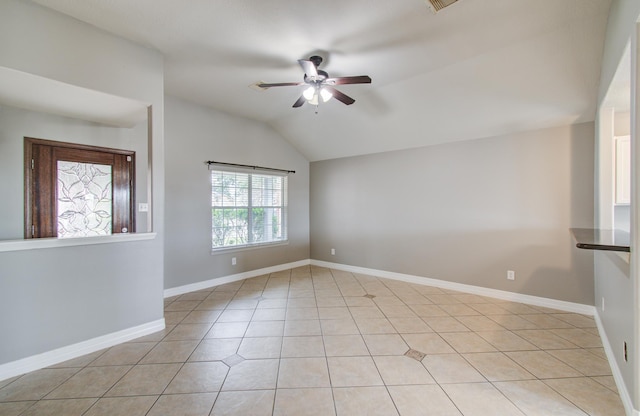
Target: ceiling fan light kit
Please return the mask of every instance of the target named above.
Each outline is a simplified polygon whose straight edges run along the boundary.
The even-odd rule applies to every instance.
[[[304,90],[303,95],[307,101],[311,101],[316,94],[316,88],[313,86],[309,86],[308,88]]]
[[[317,107],[321,102],[325,103],[334,97],[339,101],[347,105],[353,104],[356,100],[332,87],[336,85],[357,84],[371,83],[371,79],[368,75],[330,78],[327,72],[317,68],[323,61],[322,57],[313,55],[307,60],[301,59],[297,61],[304,71],[304,75],[303,82],[269,83],[260,82],[252,85],[262,90],[265,90],[272,87],[289,86],[306,86],[300,98],[293,104],[293,108],[301,107],[306,102],[315,106],[317,111]]]
[[[323,103],[325,103],[330,100],[333,96],[333,94],[325,88],[321,87],[314,86],[310,86],[304,90],[303,95],[309,104],[314,105],[318,105],[320,98]]]
[[[329,91],[326,89],[322,88],[319,92],[320,92],[320,95],[324,103],[328,101],[333,97],[333,94]]]

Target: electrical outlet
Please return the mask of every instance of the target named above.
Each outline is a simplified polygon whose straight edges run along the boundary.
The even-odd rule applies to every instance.
[[[335,248],[331,248],[331,255],[335,255]]]
[[[623,357],[625,362],[628,362],[628,358],[627,341],[623,342]]]
[[[232,257],[231,262],[232,265],[236,265],[237,261],[236,262],[236,257]]]
[[[508,270],[507,273],[507,279],[510,280],[515,280],[515,271],[511,270]]]

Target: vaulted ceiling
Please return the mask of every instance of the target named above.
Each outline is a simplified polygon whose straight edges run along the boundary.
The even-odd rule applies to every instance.
[[[234,115],[267,122],[311,161],[431,145],[594,120],[603,44],[610,0],[462,0],[434,14],[423,0],[188,0],[32,0],[37,3],[164,53],[166,93]],[[259,92],[248,87],[258,81],[274,82],[301,81],[304,73],[296,61],[317,53],[326,60],[321,67],[332,76],[370,75],[373,84],[339,86],[357,101],[349,107],[335,100],[320,105],[317,115],[310,104],[294,110],[291,106],[300,95],[303,87],[281,87]]]

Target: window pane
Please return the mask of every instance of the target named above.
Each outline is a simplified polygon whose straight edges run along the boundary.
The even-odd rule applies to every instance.
[[[261,207],[263,208],[252,208],[253,218],[253,225],[252,232],[253,242],[257,243],[283,240],[282,208]]]
[[[223,200],[224,190],[221,184],[214,184],[212,187],[212,206],[222,206],[223,204]]]
[[[213,227],[212,230],[212,247],[220,247],[224,246],[224,241],[226,230],[224,227]]]
[[[112,228],[112,166],[104,165],[57,161],[57,199],[58,237],[63,238],[107,235],[111,234]]]
[[[249,191],[248,187],[239,187],[234,191],[236,191],[235,200],[235,206],[241,206],[245,207],[249,205],[248,201],[249,199],[248,197]]]
[[[253,208],[252,211],[253,219],[252,223],[253,227],[252,232],[253,242],[259,243],[266,241],[271,241],[270,235],[265,232],[265,215],[266,213],[264,208]]]
[[[249,179],[247,174],[220,172],[212,172],[212,202],[214,206],[221,206],[230,207],[241,206],[245,207],[248,206]]]
[[[283,239],[286,237],[283,233],[284,229],[284,225],[282,223],[282,208],[273,208],[270,214],[272,219],[271,226],[271,231],[273,234],[274,239]]]
[[[252,175],[252,206],[278,206],[282,204],[282,184],[284,180],[283,177],[259,175]]]
[[[286,177],[218,171],[212,171],[212,248],[219,248],[272,242],[286,240],[286,227],[284,223]]]
[[[223,183],[223,176],[222,172],[212,172],[212,186],[217,187],[222,187]]]
[[[212,243],[214,248],[218,248],[228,246],[242,245],[247,243],[248,237],[248,209],[224,208],[212,208]]]
[[[272,206],[281,206],[283,198],[282,197],[282,191],[278,189],[274,189],[271,194],[270,196],[271,198],[270,202]]]

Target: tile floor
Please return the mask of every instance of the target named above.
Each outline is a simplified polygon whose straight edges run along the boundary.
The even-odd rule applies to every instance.
[[[350,415],[466,415],[625,415],[593,319],[585,316],[430,287],[315,267],[303,267],[165,299],[167,330],[0,383],[0,415],[131,416],[188,415],[192,416],[219,415]]]

